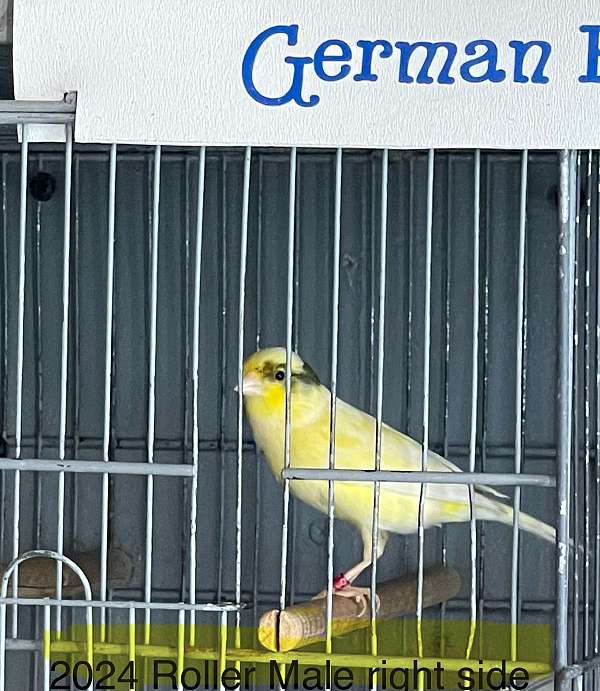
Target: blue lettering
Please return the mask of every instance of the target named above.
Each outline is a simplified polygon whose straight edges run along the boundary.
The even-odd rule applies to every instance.
[[[460,79],[469,83],[498,83],[505,80],[509,69],[501,69],[499,65],[499,47],[494,41],[482,38],[468,42],[455,67],[459,47],[455,43],[447,41],[400,41],[393,44],[386,39],[356,40],[356,47],[337,37],[323,41],[314,52],[304,56],[286,56],[283,61],[292,67],[289,86],[283,86],[284,93],[273,95],[263,94],[255,84],[254,69],[259,53],[270,38],[275,37],[275,41],[280,48],[283,35],[287,46],[297,46],[300,27],[296,24],[272,26],[258,34],[248,46],[242,61],[242,80],[247,93],[258,103],[269,106],[280,106],[292,102],[303,107],[313,107],[321,101],[317,93],[303,95],[303,91],[308,65],[319,80],[332,83],[347,78],[355,67],[354,81],[376,82],[380,75],[374,72],[373,63],[378,58],[385,60],[394,57],[394,48],[398,50],[398,82],[406,83],[451,85],[456,81],[453,70],[460,75]],[[525,41],[511,40],[507,44],[514,51],[513,70],[513,82],[519,83],[547,84],[549,79],[545,72],[552,50],[550,43],[540,40]],[[587,72],[579,77],[580,82],[600,83],[600,25],[581,25],[578,30],[588,35],[587,60]],[[264,61],[271,52],[267,50]]]
[[[596,25],[583,25],[579,27],[580,31],[588,34],[587,73],[579,77],[580,82],[584,82],[600,83],[600,78],[598,72],[600,52],[599,42],[600,36],[600,26]]]
[[[392,56],[393,48],[391,43],[385,40],[376,40],[372,41],[366,40],[357,40],[357,46],[362,49],[362,55],[361,72],[352,78],[356,81],[377,81],[378,77],[372,73],[372,60],[375,47],[381,47],[380,57],[385,58]]]
[[[298,25],[280,25],[271,27],[260,33],[250,44],[244,56],[242,67],[242,79],[247,92],[254,100],[264,105],[276,106],[283,105],[293,100],[300,106],[308,107],[315,106],[319,101],[319,97],[314,94],[308,97],[308,101],[303,99],[302,94],[304,67],[308,64],[312,63],[312,59],[307,57],[286,57],[284,62],[293,65],[293,76],[291,85],[288,91],[279,97],[268,97],[261,93],[256,87],[253,80],[253,69],[257,54],[267,39],[276,34],[282,34],[286,36],[288,46],[297,45]]]
[[[470,60],[465,61],[460,68],[461,77],[468,82],[477,83],[487,81],[496,83],[504,80],[506,76],[506,71],[497,68],[498,52],[496,44],[489,40],[480,39],[472,41],[465,46],[465,51],[466,55],[476,55],[477,50],[480,46],[486,49],[484,53]],[[471,72],[472,67],[487,62],[487,69],[483,74],[473,75]]]
[[[401,56],[399,74],[399,82],[404,83],[411,83],[415,80],[408,73],[408,68],[412,55],[417,48],[424,48],[427,54],[415,81],[419,84],[430,84],[434,81],[429,75],[429,69],[439,48],[444,48],[447,53],[446,60],[440,71],[437,80],[439,84],[453,84],[455,80],[449,74],[449,72],[457,53],[457,48],[456,44],[448,42],[439,42],[435,43],[427,42],[417,42],[413,43],[403,42],[398,42],[394,44],[400,51]]]
[[[514,82],[523,83],[527,83],[529,79],[523,72],[523,66],[525,57],[528,51],[533,47],[539,47],[541,52],[539,60],[531,77],[531,82],[534,83],[544,84],[549,82],[549,78],[543,74],[551,52],[551,47],[549,43],[544,41],[536,41],[524,42],[515,40],[509,42],[509,46],[513,48],[515,52]]]
[[[314,67],[316,75],[321,79],[325,81],[337,81],[342,79],[347,76],[350,71],[350,66],[346,64],[341,66],[336,74],[328,74],[324,68],[324,64],[328,62],[348,62],[352,57],[352,52],[348,44],[343,41],[335,39],[331,39],[322,43],[315,52],[314,59]],[[332,55],[327,53],[327,49],[335,47],[340,49],[340,53]]]

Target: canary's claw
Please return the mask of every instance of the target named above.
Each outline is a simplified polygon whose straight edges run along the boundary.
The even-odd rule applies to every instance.
[[[334,591],[334,595],[354,599],[357,604],[361,607],[358,617],[362,617],[368,609],[371,593],[370,588],[358,587],[350,585],[346,585],[341,589]],[[379,611],[380,607],[380,600],[378,595],[376,595],[376,611]]]
[[[333,595],[354,599],[361,608],[358,617],[362,617],[367,610],[371,592],[369,588],[359,587],[353,586],[343,573],[334,578],[333,585]],[[324,599],[327,595],[327,589],[312,598],[313,600]],[[380,600],[378,595],[376,595],[376,611],[380,610]]]

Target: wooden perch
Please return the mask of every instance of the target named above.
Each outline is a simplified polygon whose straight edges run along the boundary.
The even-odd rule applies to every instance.
[[[326,639],[326,599],[322,598],[294,605],[282,611],[270,610],[261,617],[258,629],[258,637],[261,644],[268,650],[286,652]],[[384,620],[415,612],[417,603],[417,574],[411,574],[383,583],[376,590],[380,600],[378,619]],[[423,608],[441,603],[454,597],[460,590],[460,578],[457,572],[449,567],[438,566],[424,571]],[[332,609],[332,636],[339,636],[368,626],[370,622],[370,607],[364,608],[353,599],[334,595]]]
[[[18,571],[18,597],[52,597],[56,595],[56,583],[57,561],[50,558],[34,558],[20,563]],[[125,552],[119,549],[110,549],[108,553],[107,566],[108,587],[111,588],[128,585],[133,571],[132,560]],[[77,553],[67,555],[81,568],[89,580],[93,590],[97,590],[100,583],[100,559],[99,550],[87,552]],[[80,579],[68,566],[64,564],[62,587],[63,595],[68,596],[79,595],[83,593],[83,589]],[[7,564],[1,564],[0,569],[2,573],[6,569]]]

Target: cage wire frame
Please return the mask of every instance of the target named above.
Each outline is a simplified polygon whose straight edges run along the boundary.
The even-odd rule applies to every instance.
[[[71,176],[76,98],[70,93],[63,102],[1,102],[0,125],[19,125],[21,136],[18,309],[15,458],[0,458],[0,469],[14,474],[13,560],[3,574],[0,604],[0,691],[4,691],[8,651],[31,650],[44,653],[44,685],[49,686],[49,653],[76,652],[79,644],[61,638],[61,608],[85,608],[90,634],[93,609],[98,611],[100,641],[87,640],[88,659],[108,651],[142,659],[158,654],[175,659],[180,673],[186,660],[214,659],[222,670],[228,661],[324,664],[329,657],[334,664],[366,668],[379,665],[376,607],[371,606],[369,654],[332,653],[334,481],[361,481],[375,484],[372,535],[377,535],[380,482],[422,483],[418,514],[422,518],[427,483],[467,484],[515,487],[510,608],[511,634],[511,663],[525,664],[532,673],[542,674],[550,671],[545,664],[517,660],[520,489],[527,485],[557,490],[557,531],[554,678],[557,691],[597,678],[600,661],[600,545],[599,518],[600,476],[592,476],[592,455],[600,456],[600,405],[596,411],[596,440],[593,444],[589,401],[593,390],[589,346],[593,334],[590,312],[593,152],[586,152],[584,172],[580,151],[560,151],[556,160],[560,170],[558,248],[559,323],[556,475],[528,474],[521,472],[526,348],[526,313],[525,276],[528,151],[521,152],[519,227],[517,328],[517,375],[515,383],[515,430],[514,471],[510,473],[475,472],[478,395],[478,350],[481,346],[479,250],[481,151],[474,151],[472,353],[469,470],[459,475],[428,471],[431,265],[435,150],[427,152],[427,198],[424,319],[425,333],[422,459],[420,472],[381,470],[383,409],[388,181],[388,149],[381,150],[380,191],[378,330],[373,336],[376,365],[376,451],[372,470],[348,470],[335,468],[335,436],[338,357],[341,209],[343,150],[336,149],[333,246],[332,321],[330,388],[332,392],[328,467],[320,470],[290,466],[291,353],[295,348],[294,315],[297,171],[297,147],[290,147],[287,246],[286,339],[286,405],[279,608],[287,606],[291,480],[327,480],[328,489],[326,636],[324,652],[272,652],[241,648],[240,611],[244,606],[241,589],[243,364],[251,147],[244,149],[242,217],[239,280],[237,451],[235,601],[197,602],[195,588],[190,586],[188,602],[164,603],[152,599],[153,511],[154,476],[189,478],[192,500],[198,489],[199,451],[199,320],[206,157],[206,147],[198,147],[196,252],[194,258],[192,376],[193,441],[191,463],[163,464],[154,460],[158,239],[162,146],[154,146],[151,224],[149,386],[146,464],[110,460],[110,416],[117,144],[110,146],[104,400],[102,461],[66,459],[65,442],[68,354],[71,205]],[[58,124],[66,126],[65,157],[59,453],[55,460],[21,457],[26,248],[25,243],[29,125]],[[113,473],[146,476],[146,520],[144,600],[112,601],[107,596],[109,480]],[[102,476],[102,541],[100,551],[100,598],[94,601],[85,574],[63,554],[65,474],[90,473]],[[57,549],[20,553],[20,472],[58,473]],[[585,384],[584,515],[584,647],[578,641],[581,592],[579,577],[581,552],[568,546],[580,544],[578,473],[576,338],[577,332],[577,261],[585,266],[584,380]],[[18,567],[24,560],[41,556],[56,559],[56,597],[28,598],[18,596]],[[470,634],[464,659],[444,659],[445,669],[456,670],[469,663],[476,624],[481,615],[477,598],[477,545],[474,515],[470,516]],[[18,637],[18,605],[34,605],[43,609],[45,630],[51,627],[51,607],[55,608],[56,640],[30,641]],[[152,612],[160,609],[177,611],[180,633],[177,647],[151,645]],[[419,658],[425,666],[434,666],[436,660],[423,657],[422,631],[424,560],[424,528],[419,519],[418,545],[417,628]],[[106,642],[106,612],[113,607],[129,610],[130,636],[127,646]],[[215,613],[219,627],[219,649],[199,648],[195,625],[198,611]],[[62,598],[63,565],[73,568],[87,585],[84,601]],[[196,583],[197,503],[189,501],[189,582]],[[586,240],[583,263],[578,255],[577,234],[581,221],[578,206],[578,183],[586,179]],[[144,610],[143,643],[136,641],[135,609]],[[370,602],[376,602],[377,564],[374,539]],[[411,665],[412,657],[385,655],[389,665]],[[234,646],[228,647],[229,614],[235,615]],[[596,496],[595,536],[591,533],[591,492]],[[595,337],[600,341],[600,312],[596,311]],[[594,575],[589,560],[593,542],[595,552]],[[594,393],[600,401],[600,380],[597,376]],[[7,628],[7,608],[12,611],[11,628]],[[593,600],[593,633],[590,629],[590,609]],[[189,631],[187,642],[183,633],[187,617]],[[261,346],[259,326],[255,343]],[[484,660],[486,669],[497,662]],[[12,595],[7,589],[12,575]]]

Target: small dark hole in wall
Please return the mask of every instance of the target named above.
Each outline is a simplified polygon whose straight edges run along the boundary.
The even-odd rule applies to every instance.
[[[49,201],[53,197],[56,190],[56,179],[49,173],[43,171],[39,171],[29,178],[28,185],[28,190],[32,197],[38,201],[43,202]]]

